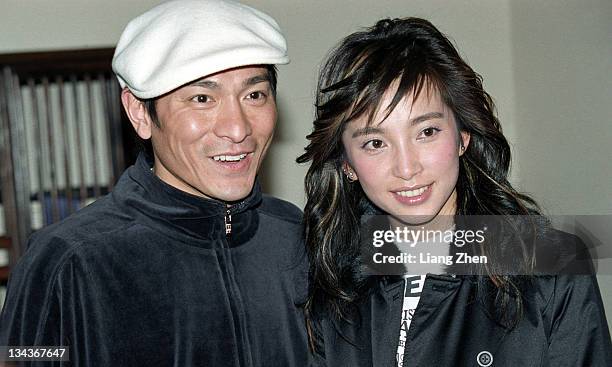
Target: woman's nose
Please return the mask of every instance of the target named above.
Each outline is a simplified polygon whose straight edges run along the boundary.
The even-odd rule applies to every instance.
[[[419,153],[417,149],[408,144],[402,144],[396,149],[394,158],[395,160],[393,173],[395,176],[407,181],[411,180],[421,172],[423,168],[419,158]]]

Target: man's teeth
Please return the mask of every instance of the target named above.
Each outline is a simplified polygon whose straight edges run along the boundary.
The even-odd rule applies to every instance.
[[[238,161],[243,159],[248,155],[246,154],[241,154],[239,155],[234,155],[236,156],[228,155],[223,155],[215,156],[212,158],[216,161],[223,161],[221,162],[230,161]]]
[[[426,191],[429,186],[426,186],[421,188],[413,190],[396,192],[399,195],[405,197],[414,197],[422,194],[422,193]]]

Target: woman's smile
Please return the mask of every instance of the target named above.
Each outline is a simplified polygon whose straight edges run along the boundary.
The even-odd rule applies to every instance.
[[[432,184],[427,185],[412,189],[403,189],[391,191],[395,199],[399,202],[404,205],[419,205],[426,201],[431,195],[432,189]]]

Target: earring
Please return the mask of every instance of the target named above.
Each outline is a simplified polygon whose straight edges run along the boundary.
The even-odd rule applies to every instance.
[[[346,176],[348,181],[351,182],[355,182],[357,179],[355,173],[351,170],[346,167],[343,167],[342,170],[343,172]]]

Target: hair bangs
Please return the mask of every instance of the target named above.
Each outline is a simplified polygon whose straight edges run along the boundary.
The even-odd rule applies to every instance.
[[[393,58],[387,57],[383,60],[378,61],[367,58],[364,63],[376,66],[379,75],[367,73],[374,67],[367,65],[363,65],[363,72],[358,72],[354,77],[353,85],[360,91],[352,103],[352,107],[346,117],[345,123],[367,116],[367,126],[377,123],[382,123],[405,97],[411,96],[413,101],[417,99],[425,89],[426,97],[430,97],[435,90],[442,92],[440,79],[433,69],[428,68],[424,55],[415,54],[406,51],[402,56]],[[395,89],[392,99],[386,107],[382,105],[385,95]],[[384,107],[384,117],[379,121],[374,121],[377,114]],[[384,65],[375,65],[381,61]]]

